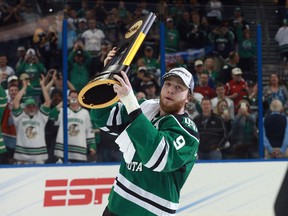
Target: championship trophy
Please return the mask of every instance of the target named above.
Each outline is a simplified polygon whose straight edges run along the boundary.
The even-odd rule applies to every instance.
[[[121,71],[123,71],[127,74],[129,70],[129,67],[134,57],[151,27],[156,17],[155,13],[149,12],[148,14],[140,18],[134,22],[126,33],[124,37],[117,46],[116,54],[108,64],[104,67],[104,71],[96,74],[93,78],[80,92],[78,96],[79,103],[83,106],[91,109],[104,108],[109,106],[113,104],[119,100],[117,95],[113,89],[113,85],[116,83],[120,84],[114,77],[115,74],[121,76]]]

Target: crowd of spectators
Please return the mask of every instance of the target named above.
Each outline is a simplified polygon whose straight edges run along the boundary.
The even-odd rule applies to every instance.
[[[193,75],[195,82],[194,98],[187,106],[187,111],[198,127],[201,136],[199,159],[217,159],[258,158],[258,121],[257,74],[255,66],[256,45],[251,35],[251,25],[238,5],[226,7],[226,1],[214,0],[201,1],[193,0],[187,1],[177,0],[172,4],[168,1],[162,1],[152,4],[142,1],[140,3],[112,2],[100,0],[94,1],[68,1],[57,11],[51,9],[49,14],[40,2],[37,7],[30,0],[10,1],[0,0],[0,26],[4,35],[1,40],[0,64],[1,86],[6,92],[8,100],[2,120],[2,133],[7,151],[1,155],[1,163],[11,164],[36,163],[59,163],[63,161],[63,151],[62,92],[63,79],[62,74],[62,22],[65,16],[67,21],[68,73],[68,93],[63,95],[68,97],[68,161],[73,162],[98,161],[112,162],[121,160],[121,154],[114,143],[115,137],[99,130],[91,120],[86,109],[80,106],[77,100],[77,94],[91,79],[95,74],[103,71],[103,61],[108,53],[121,39],[133,21],[151,11],[157,13],[157,19],[132,62],[130,79],[138,99],[158,99],[161,82],[160,57],[160,32],[159,23],[163,22],[165,26],[165,56],[166,70],[179,66],[187,68]],[[264,88],[264,95],[265,114],[269,112],[269,106],[275,97],[287,108],[288,97],[287,88],[276,84],[271,74],[271,85]],[[26,147],[33,143],[38,136],[42,137],[44,146]],[[196,51],[209,47],[213,47],[201,56],[194,55]],[[32,159],[38,153],[42,155],[40,158]],[[19,37],[14,35],[14,31],[20,32]],[[15,97],[20,102],[15,106]],[[281,154],[272,154],[278,157],[286,154]],[[44,95],[49,94],[49,101]],[[19,120],[23,114],[24,120]],[[25,127],[20,126],[20,121]]]

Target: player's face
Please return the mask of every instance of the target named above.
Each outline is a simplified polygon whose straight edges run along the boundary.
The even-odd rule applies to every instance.
[[[165,112],[167,114],[182,114],[184,111],[185,104],[189,102],[188,94],[189,90],[184,84],[180,77],[175,76],[171,76],[171,77],[166,78],[163,85],[160,96],[160,106],[161,110]]]

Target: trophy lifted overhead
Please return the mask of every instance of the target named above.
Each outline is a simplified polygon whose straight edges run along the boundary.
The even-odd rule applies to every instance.
[[[78,98],[79,101],[82,106],[92,109],[103,108],[107,107],[113,104],[119,100],[117,95],[113,89],[113,84],[118,83],[113,77],[116,74],[120,76],[120,71],[128,72],[131,63],[138,50],[145,38],[153,23],[156,18],[156,14],[149,12],[148,14],[139,19],[134,22],[126,33],[123,40],[122,39],[117,47],[117,51],[115,56],[105,67],[103,72],[96,74],[93,78],[80,92]]]

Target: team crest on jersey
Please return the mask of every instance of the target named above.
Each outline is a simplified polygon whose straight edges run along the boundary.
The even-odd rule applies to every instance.
[[[80,132],[79,125],[75,124],[71,124],[68,129],[69,133],[69,136],[77,136],[79,133]]]
[[[36,137],[37,133],[36,129],[32,126],[28,126],[30,127],[27,127],[25,131],[25,136],[26,134],[27,139],[32,139]]]
[[[192,129],[193,131],[198,132],[198,130],[193,120],[189,118],[184,117],[183,120],[183,122],[182,123],[186,125],[188,127]]]

